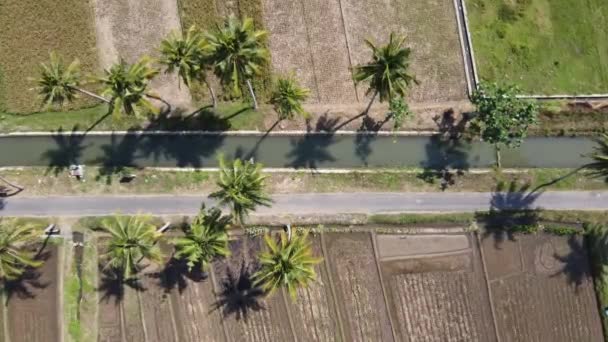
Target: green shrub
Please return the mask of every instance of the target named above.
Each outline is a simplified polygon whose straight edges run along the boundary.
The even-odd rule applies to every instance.
[[[559,236],[565,236],[578,235],[582,233],[583,232],[573,227],[561,226],[545,226],[544,229],[545,232]]]

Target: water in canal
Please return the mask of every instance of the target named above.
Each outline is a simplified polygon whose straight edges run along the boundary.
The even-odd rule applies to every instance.
[[[494,152],[490,145],[480,142],[446,142],[436,137],[420,136],[331,135],[313,134],[298,136],[271,135],[264,138],[260,135],[235,136],[231,135],[158,135],[142,134],[90,135],[67,135],[49,136],[12,136],[0,137],[0,166],[51,166],[61,167],[73,164],[98,165],[114,165],[178,167],[217,167],[217,154],[222,153],[227,157],[251,157],[269,167],[324,168],[404,167],[419,167],[438,168],[446,165],[461,168],[487,167],[494,164]],[[588,161],[583,155],[592,152],[594,144],[589,138],[553,137],[532,137],[527,139],[519,149],[503,149],[503,167],[577,167]]]

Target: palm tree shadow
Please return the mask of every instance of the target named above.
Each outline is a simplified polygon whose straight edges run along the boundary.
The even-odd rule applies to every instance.
[[[534,229],[538,224],[540,217],[540,209],[533,205],[543,192],[539,191],[530,191],[531,183],[526,183],[520,186],[516,181],[511,181],[506,189],[504,184],[499,184],[492,196],[488,213],[477,214],[478,218],[485,223],[485,229],[482,235],[482,239],[492,237],[495,242],[494,246],[499,249],[504,240],[515,241],[517,233],[527,233]]]
[[[429,142],[425,146],[426,160],[421,163],[421,167],[423,168],[423,172],[418,175],[418,178],[430,184],[434,184],[439,179],[441,190],[445,190],[450,186],[456,184],[456,177],[464,174],[470,167],[470,153],[471,145],[461,139],[445,134],[437,134],[429,138]]]
[[[46,281],[44,282],[40,279],[42,274],[37,268],[32,267],[28,267],[22,275],[16,279],[4,281],[3,290],[6,295],[6,304],[15,296],[20,299],[32,299],[36,298],[36,290],[40,290],[45,288],[50,285],[50,281]],[[50,257],[51,253],[49,250],[44,252],[39,252],[35,259],[41,261],[46,262]]]
[[[357,130],[355,141],[355,153],[359,159],[363,162],[365,166],[368,166],[368,158],[372,151],[371,145],[376,138],[377,138],[378,132],[382,127],[388,120],[387,118],[381,121],[377,121],[367,116],[363,118],[361,125]]]
[[[201,272],[199,268],[195,268],[191,271],[188,270],[188,267],[185,261],[172,258],[160,272],[149,274],[147,276],[158,280],[159,286],[163,288],[166,294],[168,293],[175,289],[176,289],[181,293],[187,288],[190,282],[201,282],[208,279],[208,274],[204,272]]]
[[[221,309],[224,316],[234,315],[237,320],[242,320],[247,321],[250,312],[255,312],[266,309],[264,305],[260,301],[266,293],[261,288],[257,287],[253,284],[251,266],[247,265],[243,260],[238,275],[229,269],[227,270],[225,278],[222,280],[220,293],[218,295],[218,299],[213,305],[212,311]]]
[[[317,169],[319,163],[328,162],[332,162],[336,160],[327,150],[335,141],[332,133],[307,133],[302,137],[290,139],[290,145],[292,146],[292,150],[287,154],[287,158],[291,158],[291,162],[287,166],[295,168],[304,168]]]
[[[281,121],[281,119],[277,119],[273,124],[256,143],[252,149],[247,153],[243,159],[257,158],[257,152],[259,148],[259,147],[268,136],[276,127]]]
[[[147,289],[137,280],[124,280],[121,273],[119,271],[109,268],[105,268],[101,265],[99,265],[100,274],[101,274],[97,291],[101,293],[100,302],[108,303],[113,298],[115,305],[123,301],[125,293],[125,286],[128,286],[137,291],[144,291]]]
[[[561,270],[550,276],[552,277],[556,277],[564,274],[567,278],[568,284],[575,287],[575,291],[578,293],[580,287],[584,282],[592,277],[591,269],[589,263],[589,259],[587,253],[588,249],[585,245],[584,239],[575,235],[573,235],[568,238],[568,244],[570,251],[567,255],[558,255],[556,252],[553,256],[557,261],[564,264]]]
[[[105,179],[106,184],[111,185],[113,180],[113,176],[120,174],[129,168],[138,167],[134,161],[139,142],[142,138],[138,135],[130,131],[118,141],[119,137],[114,134],[112,134],[110,143],[102,146],[101,148],[104,153],[102,157],[96,159],[94,162],[101,165],[96,176],[96,180]]]
[[[43,158],[48,161],[47,174],[51,172],[56,176],[60,173],[68,169],[70,165],[79,164],[80,159],[83,151],[86,147],[83,143],[85,135],[77,133],[79,126],[75,126],[70,134],[65,134],[62,128],[61,128],[51,137],[57,146],[55,149],[49,149],[43,153]]]

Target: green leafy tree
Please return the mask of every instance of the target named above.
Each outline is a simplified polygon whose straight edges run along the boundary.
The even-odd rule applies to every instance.
[[[66,102],[72,102],[77,97],[77,93],[82,93],[109,104],[110,100],[80,88],[81,82],[80,63],[77,59],[73,60],[69,65],[65,65],[62,58],[52,51],[50,57],[50,61],[48,64],[40,63],[40,74],[39,78],[34,80],[37,84],[36,88],[43,101],[45,109],[55,104],[61,106]]]
[[[353,75],[354,81],[358,84],[362,82],[369,82],[369,87],[366,94],[373,94],[369,104],[365,112],[367,114],[376,97],[379,96],[381,102],[390,101],[393,97],[398,96],[405,97],[408,89],[412,83],[418,83],[414,76],[409,73],[409,65],[411,50],[404,46],[405,42],[405,38],[399,37],[392,32],[389,37],[389,41],[387,45],[378,47],[368,40],[365,41],[372,51],[372,60],[365,64],[354,67]]]
[[[242,224],[245,216],[252,211],[258,206],[271,206],[271,200],[264,190],[264,185],[266,177],[261,173],[262,165],[258,163],[244,162],[240,159],[236,159],[228,165],[221,155],[219,161],[220,168],[219,177],[217,184],[220,189],[209,196],[219,200],[220,205],[229,205],[236,222]]]
[[[40,231],[36,229],[30,224],[23,224],[18,227],[13,227],[5,221],[0,223],[0,280],[5,281],[9,281],[18,279],[25,272],[27,268],[34,267],[38,267],[42,265],[42,261],[36,260],[34,251],[28,250],[27,247],[39,241]]]
[[[123,280],[131,280],[136,278],[141,266],[140,263],[145,259],[157,263],[161,263],[163,258],[160,248],[156,243],[160,237],[160,233],[157,233],[156,228],[147,217],[137,216],[116,216],[103,219],[101,223],[101,229],[111,235],[104,258],[106,261],[106,267],[111,269],[117,273]]]
[[[496,162],[498,167],[501,168],[501,160],[500,151],[503,146],[510,148],[516,148],[520,146],[527,134],[529,126],[537,122],[538,109],[537,105],[531,102],[517,98],[519,91],[517,87],[512,85],[502,86],[495,83],[481,83],[472,96],[472,102],[477,106],[477,115],[473,120],[470,126],[474,133],[479,135],[482,140],[494,145],[496,154]]]
[[[207,36],[208,46],[210,57],[214,65],[214,72],[221,81],[224,86],[232,87],[233,91],[236,96],[241,96],[240,84],[245,81],[253,101],[254,109],[258,109],[258,103],[251,82],[251,78],[255,76],[260,75],[262,66],[267,63],[269,58],[269,53],[264,44],[267,32],[262,30],[255,30],[254,24],[252,18],[246,18],[241,21],[234,16],[229,16],[222,27],[218,25],[214,31]]]
[[[194,79],[205,83],[212,99],[214,108],[217,108],[217,99],[214,91],[207,79],[206,70],[209,65],[209,60],[207,44],[202,33],[194,26],[191,26],[186,33],[184,37],[174,32],[168,38],[163,40],[160,47],[161,56],[160,63],[166,66],[166,72],[169,73],[176,71],[183,82],[190,88]]]
[[[202,272],[206,271],[208,264],[218,257],[225,257],[229,255],[227,228],[232,220],[231,216],[222,216],[221,211],[217,208],[213,208],[205,210],[204,204],[199,214],[186,231],[184,237],[175,238],[173,242],[176,248],[175,259],[186,260],[189,272],[197,265]]]
[[[297,288],[301,286],[307,286],[308,282],[316,280],[316,274],[313,266],[317,264],[323,259],[314,257],[311,246],[306,234],[295,234],[290,241],[285,233],[282,231],[278,240],[268,235],[265,236],[265,240],[267,249],[260,257],[260,270],[253,275],[255,285],[259,286],[269,294],[280,288],[285,288],[294,300],[297,294]]]
[[[159,97],[146,91],[151,79],[158,74],[159,70],[152,66],[152,60],[148,57],[143,57],[133,64],[128,64],[122,59],[117,63],[112,65],[110,69],[104,71],[103,75],[94,79],[103,86],[102,95],[111,98],[112,112],[115,117],[120,117],[123,112],[129,115],[139,116],[145,111],[156,114],[160,111],[146,97],[160,99]]]
[[[279,78],[276,83],[276,87],[271,97],[271,102],[274,106],[280,120],[291,120],[297,115],[307,118],[310,115],[303,109],[303,103],[308,97],[310,93],[309,89],[300,86],[292,75],[291,77]]]

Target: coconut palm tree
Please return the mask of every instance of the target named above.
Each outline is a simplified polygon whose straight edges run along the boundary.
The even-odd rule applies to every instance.
[[[40,231],[36,229],[29,224],[25,224],[14,227],[8,224],[5,221],[0,223],[0,280],[5,281],[9,281],[17,279],[30,267],[38,267],[42,265],[42,261],[36,260],[36,253],[25,248],[29,245],[36,243],[39,239]]]
[[[310,93],[309,89],[300,86],[293,76],[284,78],[279,78],[276,84],[276,88],[273,93],[271,98],[271,102],[274,106],[280,120],[291,120],[297,115],[307,118],[308,114],[303,108],[302,102],[306,100]]]
[[[38,79],[35,79],[37,85],[34,89],[38,91],[43,100],[44,107],[47,108],[54,104],[62,106],[65,102],[72,102],[76,97],[77,92],[82,93],[106,103],[111,103],[108,99],[83,89],[80,87],[81,83],[80,64],[77,58],[66,67],[61,57],[52,51],[50,54],[50,61],[48,64],[40,63],[40,75]]]
[[[316,277],[314,266],[322,260],[313,256],[311,245],[306,234],[295,235],[290,241],[284,232],[282,231],[278,240],[269,235],[265,235],[265,240],[267,249],[260,257],[260,270],[253,275],[255,284],[267,292],[271,293],[280,288],[286,288],[292,299],[296,298],[298,287],[307,285],[310,281],[314,281]]]
[[[589,157],[593,159],[594,161],[583,166],[583,168],[587,169],[591,177],[599,178],[603,178],[608,182],[608,134],[604,133],[599,137],[595,139],[597,144],[594,148],[594,152]]]
[[[206,69],[209,62],[209,57],[207,53],[206,41],[200,31],[194,25],[189,28],[184,37],[174,32],[167,38],[162,41],[160,48],[161,56],[160,63],[166,66],[166,72],[171,73],[177,70],[179,77],[190,89],[192,80],[198,80],[203,82],[207,87],[212,99],[214,108],[217,108],[217,99],[214,91],[207,79],[206,74]]]
[[[242,224],[245,216],[259,205],[266,206],[270,206],[271,200],[264,191],[264,184],[266,177],[261,173],[262,165],[258,163],[248,162],[244,162],[240,159],[236,159],[228,165],[221,155],[219,161],[220,168],[219,179],[217,184],[221,189],[208,196],[219,200],[220,205],[229,205],[233,216],[238,223]]]
[[[411,49],[404,46],[405,38],[399,37],[392,32],[389,37],[389,41],[387,45],[378,47],[368,40],[364,41],[372,51],[372,60],[366,64],[355,66],[353,74],[354,81],[358,84],[364,81],[369,82],[369,87],[366,93],[373,95],[365,112],[366,115],[378,94],[381,102],[388,101],[396,95],[404,97],[411,83],[418,83],[414,76],[409,73],[409,64]]]
[[[160,72],[152,66],[152,60],[148,57],[143,57],[134,64],[128,64],[122,59],[117,63],[111,66],[111,68],[104,71],[103,75],[94,79],[103,86],[102,95],[111,98],[112,112],[115,117],[120,117],[122,111],[128,115],[133,115],[137,116],[142,114],[142,108],[156,115],[159,111],[146,97],[161,99],[157,96],[146,91],[150,80]]]
[[[268,50],[264,47],[264,42],[267,32],[262,30],[255,30],[252,18],[246,18],[241,21],[234,16],[229,16],[222,27],[218,25],[214,31],[207,35],[208,47],[214,67],[214,72],[221,81],[224,86],[231,86],[235,95],[241,96],[240,86],[244,80],[247,85],[254,104],[254,109],[258,109],[258,103],[251,82],[251,78],[260,74],[262,66],[268,62],[269,54]]]
[[[208,265],[215,257],[224,257],[229,256],[227,227],[230,223],[232,218],[229,216],[222,216],[221,210],[217,208],[213,208],[205,210],[204,204],[199,214],[186,231],[184,237],[180,237],[173,240],[176,249],[175,258],[181,260],[186,260],[189,272],[198,265],[202,272],[206,271]]]
[[[106,261],[106,267],[111,269],[124,280],[130,280],[135,279],[140,269],[140,264],[143,259],[147,259],[152,262],[158,263],[162,262],[163,256],[159,247],[156,243],[162,234],[156,232],[155,226],[151,224],[148,218],[139,216],[115,216],[103,219],[101,223],[101,229],[111,235],[104,258]]]

